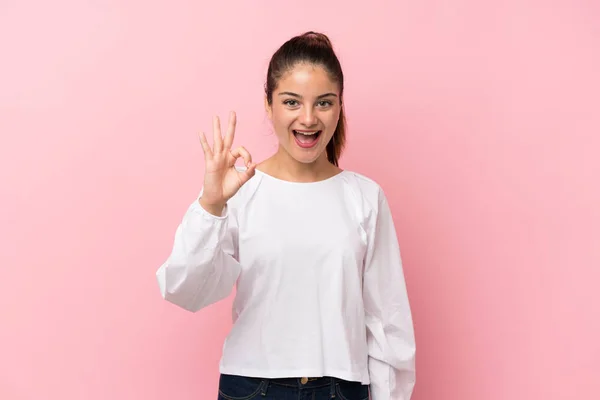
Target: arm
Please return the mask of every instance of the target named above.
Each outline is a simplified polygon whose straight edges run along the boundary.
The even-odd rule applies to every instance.
[[[188,209],[176,231],[174,242],[171,253],[167,260],[161,265],[156,274],[161,294],[164,299],[189,311],[195,312],[228,296],[231,292],[240,272],[235,243],[237,239],[237,225],[231,209],[227,206],[219,216],[210,214],[196,200]]]
[[[372,216],[373,220],[368,231],[369,241],[365,264],[363,293],[365,306],[369,357],[369,372],[371,383],[371,395],[373,400],[410,400],[415,383],[415,343],[411,311],[407,294],[400,252],[392,216],[384,193],[380,190],[379,195],[377,213]]]

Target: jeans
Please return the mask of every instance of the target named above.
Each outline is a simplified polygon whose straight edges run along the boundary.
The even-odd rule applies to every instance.
[[[246,377],[233,375],[221,374],[219,382],[219,393],[218,400],[249,400],[253,399],[268,400],[323,400],[327,399],[348,400],[369,400],[369,386],[356,382],[347,381],[332,377],[314,378],[283,378],[273,379]]]

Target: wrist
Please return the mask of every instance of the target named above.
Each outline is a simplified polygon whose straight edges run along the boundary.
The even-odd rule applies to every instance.
[[[206,203],[203,199],[204,198],[200,198],[198,201],[202,208],[206,211],[216,216],[221,216],[224,208],[225,208],[225,204]]]

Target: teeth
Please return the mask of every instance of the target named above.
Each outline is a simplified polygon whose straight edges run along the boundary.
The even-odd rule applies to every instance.
[[[309,132],[305,131],[301,131],[295,130],[294,132],[307,136],[315,135],[315,134],[319,132],[320,131],[313,131]]]

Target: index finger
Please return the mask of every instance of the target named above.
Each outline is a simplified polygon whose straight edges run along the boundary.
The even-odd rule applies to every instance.
[[[237,120],[236,114],[233,110],[230,114],[229,124],[228,127],[224,140],[224,148],[226,149],[230,149],[233,143],[235,132],[235,131]]]

